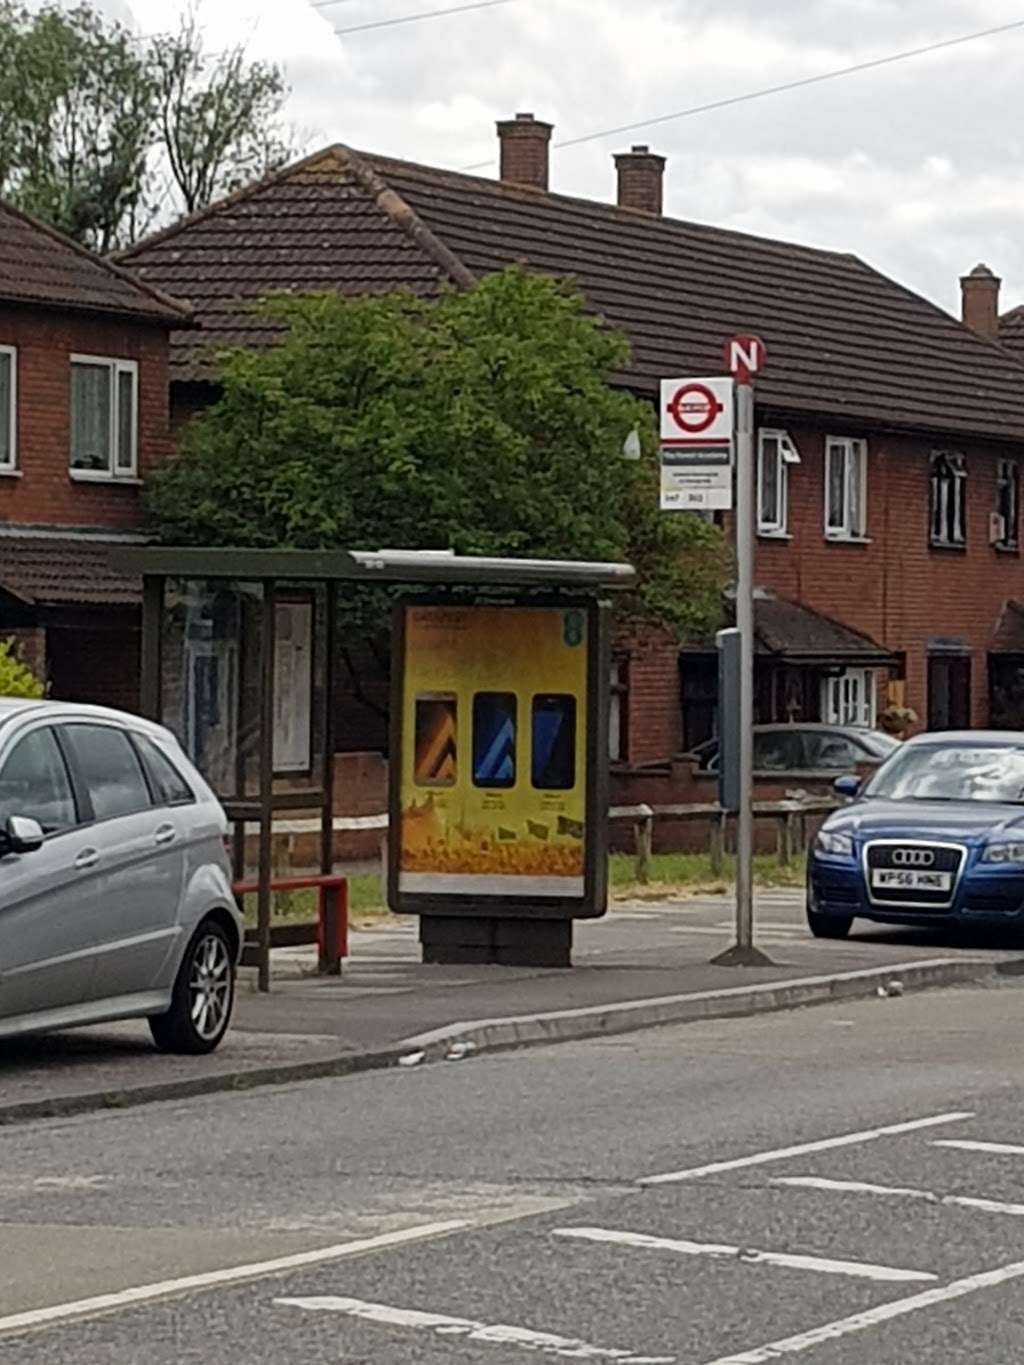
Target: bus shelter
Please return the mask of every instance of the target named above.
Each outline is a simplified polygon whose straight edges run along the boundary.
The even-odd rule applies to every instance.
[[[269,990],[275,823],[297,819],[319,821],[319,866],[325,876],[333,870],[335,676],[341,594],[365,587],[405,588],[393,631],[389,855],[389,900],[394,911],[419,914],[425,961],[563,961],[571,944],[571,919],[604,912],[607,790],[607,591],[630,587],[635,571],[623,564],[485,558],[424,551],[337,551],[124,547],[112,553],[114,567],[143,579],[141,702],[144,714],[170,728],[220,799],[231,823],[235,878],[252,871],[256,889],[259,988]]]

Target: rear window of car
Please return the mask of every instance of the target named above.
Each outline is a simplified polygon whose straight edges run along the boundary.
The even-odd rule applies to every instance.
[[[77,770],[87,789],[95,820],[102,821],[135,813],[151,808],[152,800],[139,756],[127,733],[114,727],[75,724],[63,728],[71,747]]]
[[[196,795],[170,758],[147,736],[136,734],[134,740],[141,755],[158,805],[176,805],[193,803]]]

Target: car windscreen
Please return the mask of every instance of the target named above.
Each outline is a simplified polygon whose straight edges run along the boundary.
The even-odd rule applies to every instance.
[[[980,801],[1002,803],[1024,803],[1024,751],[1013,748],[965,744],[945,745],[909,745],[885,763],[866,788],[865,794],[871,797],[898,800]]]

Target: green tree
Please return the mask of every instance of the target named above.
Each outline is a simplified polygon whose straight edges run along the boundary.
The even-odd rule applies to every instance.
[[[668,626],[683,637],[706,633],[717,618],[726,558],[719,530],[693,515],[659,513],[654,413],[650,406],[605,381],[629,362],[626,340],[587,317],[575,287],[513,268],[428,302],[408,295],[277,297],[262,305],[268,321],[282,327],[281,344],[266,352],[235,350],[221,359],[222,399],[189,426],[179,457],[158,473],[150,492],[150,507],[167,541],[254,546],[450,549],[467,554],[633,561],[640,572],[640,587],[626,606],[637,616]],[[624,439],[636,428],[644,451],[639,462],[623,459]]]
[[[44,686],[18,657],[12,640],[0,639],[0,696],[34,699],[43,698],[45,691]]]
[[[86,245],[102,252],[128,245],[149,228],[161,213],[201,208],[219,194],[286,161],[290,151],[280,131],[280,115],[287,92],[279,67],[247,60],[243,44],[207,59],[195,14],[185,15],[176,32],[143,40],[87,2],[65,11],[52,1],[33,14],[16,0],[0,0],[0,195]]]

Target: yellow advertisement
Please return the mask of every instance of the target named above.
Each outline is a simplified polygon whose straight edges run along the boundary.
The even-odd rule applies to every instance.
[[[584,895],[584,842],[586,805],[587,615],[581,608],[424,606],[406,608],[400,789],[401,823],[398,888],[405,893],[574,898]]]

